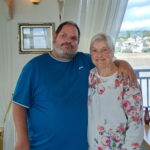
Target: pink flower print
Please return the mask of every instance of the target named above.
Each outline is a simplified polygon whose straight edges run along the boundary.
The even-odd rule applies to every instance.
[[[121,91],[120,94],[121,97],[123,97],[125,93],[124,91]]]
[[[91,74],[89,82],[91,88],[95,83],[95,80],[93,76]]]
[[[123,102],[123,106],[125,109],[129,109],[131,105],[130,101],[127,101],[127,100]]]
[[[104,149],[100,147],[99,146],[97,150],[102,150]]]
[[[133,116],[137,111],[136,107],[132,107],[129,111],[128,109],[128,113],[127,111],[128,115],[132,115]]]
[[[132,143],[132,147],[135,148],[139,146],[139,143]]]
[[[118,126],[117,130],[120,131],[125,131],[125,128],[121,125],[119,126]]]
[[[124,95],[124,91],[121,91],[119,96],[119,100],[120,98],[121,100]]]
[[[99,80],[101,79],[97,77],[96,79],[96,83],[99,83],[103,81]]]
[[[104,126],[99,126],[98,125],[97,130],[100,132],[104,131],[105,127],[104,129]]]
[[[105,146],[109,146],[110,144],[110,140],[109,136],[103,136],[101,140],[102,144]]]
[[[115,81],[116,88],[117,87],[119,87],[120,86],[120,82],[117,78]]]
[[[140,93],[136,93],[138,94],[133,95],[133,99],[136,100],[140,100],[142,96],[142,94]]]
[[[138,116],[136,117],[135,118],[134,116],[133,121],[138,122],[142,121],[140,120],[142,119]]]
[[[95,76],[91,73],[90,72],[89,79],[89,84],[92,85],[96,83],[96,81]]]
[[[122,99],[124,95],[124,91],[121,91],[118,97],[118,100],[122,100]]]
[[[113,137],[115,142],[119,142],[121,140],[120,136],[117,135]]]
[[[105,92],[105,88],[102,84],[101,86],[99,86],[97,90],[98,94],[103,94]]]

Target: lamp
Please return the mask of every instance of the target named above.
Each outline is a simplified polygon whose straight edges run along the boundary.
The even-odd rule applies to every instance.
[[[64,5],[64,0],[57,0],[58,4],[59,14],[60,24],[61,22],[61,18],[62,12]]]
[[[32,3],[36,5],[40,3],[42,1],[40,0],[30,0]]]

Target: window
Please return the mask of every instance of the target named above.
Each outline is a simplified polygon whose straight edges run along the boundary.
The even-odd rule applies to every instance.
[[[137,72],[137,74],[140,74],[140,72],[144,72],[144,76],[138,76],[142,89],[144,102],[144,106],[150,106],[150,78],[149,73],[150,75],[150,10],[150,1],[148,0],[141,0],[143,1],[137,0],[129,0],[127,8],[121,28],[120,32],[116,41],[116,47],[115,45],[116,50],[115,54],[117,58],[127,60]]]

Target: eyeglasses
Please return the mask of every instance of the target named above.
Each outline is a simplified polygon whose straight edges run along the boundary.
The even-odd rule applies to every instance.
[[[107,54],[111,52],[111,49],[107,47],[100,49],[91,48],[90,52],[91,50],[91,53],[96,53]]]

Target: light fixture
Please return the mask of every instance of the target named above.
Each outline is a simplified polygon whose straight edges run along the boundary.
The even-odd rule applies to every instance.
[[[64,4],[64,0],[57,0],[58,4],[59,15],[60,23],[61,23],[62,9],[63,11]]]
[[[30,0],[32,3],[36,5],[40,3],[42,1],[40,0]]]

